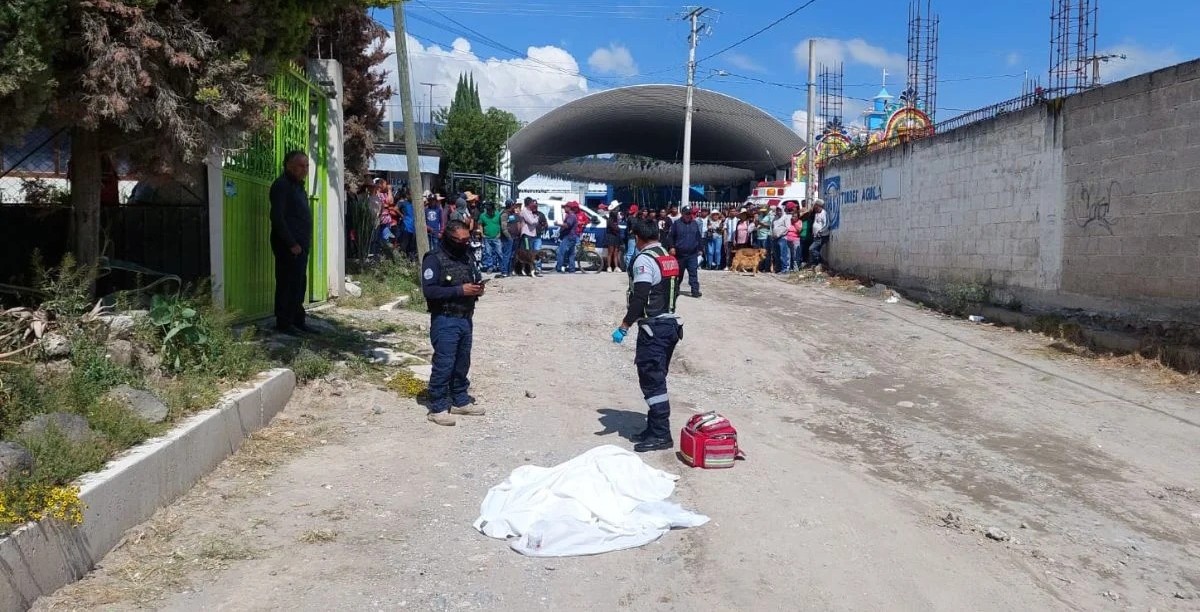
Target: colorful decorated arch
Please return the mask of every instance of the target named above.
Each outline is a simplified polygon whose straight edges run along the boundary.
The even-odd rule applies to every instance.
[[[792,182],[802,182],[807,180],[807,162],[808,158],[807,149],[803,149],[793,155],[792,160]]]
[[[933,122],[925,112],[917,108],[909,106],[905,106],[896,110],[889,119],[885,128],[883,138],[887,140],[899,139],[907,137],[922,137],[932,135],[933,129]]]
[[[843,133],[839,131],[830,131],[823,135],[817,147],[817,165],[824,168],[828,160],[844,153],[850,149],[852,145],[851,140]]]

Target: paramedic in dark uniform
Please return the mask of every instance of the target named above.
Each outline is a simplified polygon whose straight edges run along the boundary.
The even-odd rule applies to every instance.
[[[682,325],[675,314],[675,300],[680,279],[679,263],[659,242],[659,228],[652,222],[635,222],[630,227],[636,239],[638,252],[629,268],[630,284],[628,295],[628,310],[620,325],[612,334],[614,342],[621,343],[633,325],[638,325],[638,332],[635,359],[641,389],[648,407],[646,430],[633,437],[636,453],[670,449],[673,445],[669,421],[670,407],[666,381],[675,347],[682,338]]]
[[[481,275],[470,250],[470,232],[464,223],[456,220],[447,223],[439,249],[428,252],[422,261],[422,288],[431,316],[430,337],[433,348],[432,371],[428,387],[429,411],[428,420],[438,425],[455,426],[455,415],[484,415],[484,409],[473,405],[475,400],[468,393],[470,383],[468,378],[473,338],[473,316],[477,299],[485,293]]]

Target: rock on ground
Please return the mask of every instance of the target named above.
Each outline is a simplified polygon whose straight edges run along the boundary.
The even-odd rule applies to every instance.
[[[22,435],[42,437],[53,427],[60,433],[73,442],[83,442],[95,435],[88,422],[85,418],[77,414],[61,412],[54,412],[34,416],[26,421],[20,426],[19,431]]]
[[[106,355],[111,362],[122,367],[131,367],[134,360],[134,346],[130,341],[121,339],[109,340],[106,346]]]
[[[56,332],[52,332],[43,336],[40,342],[40,347],[45,357],[49,359],[55,359],[67,357],[71,354],[71,347],[69,339],[65,336]]]
[[[147,313],[144,311],[132,311],[134,312],[123,314],[115,314],[100,316],[99,320],[108,326],[110,339],[122,339],[127,340],[131,339],[136,328],[139,315],[144,317]]]
[[[34,460],[32,454],[22,446],[12,442],[0,441],[0,483],[6,482],[13,474],[32,469]]]
[[[148,391],[133,388],[128,385],[121,385],[111,390],[105,395],[106,399],[117,401],[143,420],[152,423],[160,423],[166,420],[169,411],[166,405],[155,395]]]

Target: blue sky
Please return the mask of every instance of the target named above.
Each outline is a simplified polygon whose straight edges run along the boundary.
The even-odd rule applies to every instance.
[[[415,83],[433,83],[433,107],[447,105],[458,73],[470,70],[479,80],[484,105],[509,109],[528,121],[565,102],[608,87],[642,83],[684,83],[687,52],[687,25],[677,17],[685,7],[660,0],[567,0],[413,0],[407,3]],[[903,88],[908,2],[904,0],[816,0],[811,6],[745,44],[699,64],[701,86],[743,99],[789,124],[802,118],[805,92],[755,81],[801,85],[806,81],[807,38],[822,38],[818,58],[842,61],[845,65],[845,119],[851,122],[868,103],[853,98],[870,98],[879,90],[882,68],[889,69],[888,88],[895,95]],[[1045,82],[1049,56],[1050,0],[1005,0],[1001,2],[933,0],[933,10],[940,18],[938,119],[1020,95],[1025,71]],[[1193,0],[1156,0],[1150,1],[1100,0],[1098,49],[1102,53],[1123,53],[1129,58],[1102,65],[1104,81],[1122,78],[1200,56],[1200,42],[1179,25],[1200,22],[1200,3]],[[701,41],[698,57],[703,58],[734,43],[801,5],[807,0],[715,0],[705,5],[715,10],[707,18],[712,33]],[[427,111],[430,87],[417,85],[416,96],[423,113]],[[390,27],[391,11],[377,11],[376,18]],[[708,76],[721,69],[736,76]]]

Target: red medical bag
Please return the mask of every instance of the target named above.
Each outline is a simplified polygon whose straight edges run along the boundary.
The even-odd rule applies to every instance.
[[[714,412],[694,415],[683,429],[680,438],[680,453],[685,462],[692,467],[713,469],[734,467],[734,460],[745,457],[738,448],[737,432],[728,419]]]

